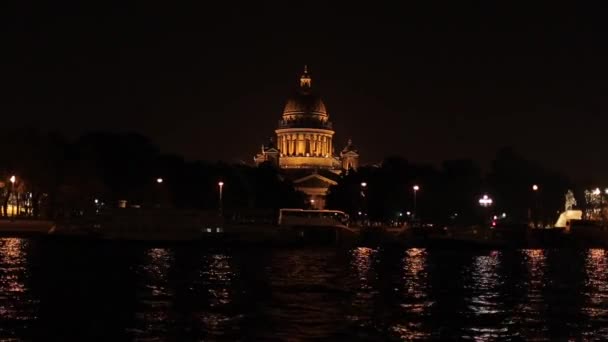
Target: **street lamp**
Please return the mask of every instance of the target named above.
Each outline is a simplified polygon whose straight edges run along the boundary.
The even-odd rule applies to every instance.
[[[417,191],[421,190],[419,189],[421,188],[417,185],[414,185],[413,188],[413,196],[414,202],[413,211],[413,215],[414,219],[416,217],[417,209]]]
[[[488,207],[492,205],[493,204],[493,200],[487,195],[483,195],[479,200],[479,204],[484,207]]]
[[[361,189],[361,195],[363,203],[362,204],[362,210],[364,213],[364,220],[367,213],[367,203],[366,194],[365,192],[368,184],[366,182],[362,182],[360,183]]]
[[[10,193],[17,201],[17,213],[18,215],[19,207],[18,209],[19,204],[18,199],[14,193],[13,195],[14,189],[14,185],[16,181],[16,179],[15,175],[12,175],[9,179],[9,180],[11,183],[11,188]],[[13,215],[15,215],[14,206],[13,208]]]
[[[163,178],[158,178],[157,177],[156,182],[159,184],[163,183]]]
[[[538,226],[538,221],[541,220],[539,200],[539,186],[535,184],[531,187],[534,192],[534,200],[535,202],[534,207],[535,205],[534,212],[535,210],[534,217],[534,227]]]
[[[224,181],[220,181],[218,182],[219,190],[219,215],[222,216],[223,212],[223,198],[222,200],[223,192]]]

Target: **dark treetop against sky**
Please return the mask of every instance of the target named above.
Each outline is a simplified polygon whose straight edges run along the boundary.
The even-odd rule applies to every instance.
[[[500,146],[511,145],[528,157],[580,179],[587,175],[608,182],[608,161],[606,157],[607,43],[603,11],[595,9],[545,7],[527,8],[463,6],[445,7],[441,3],[425,8],[365,1],[363,5],[284,1],[273,3],[200,2],[195,6],[176,5],[170,1],[134,5],[103,3],[98,8],[87,2],[66,4],[19,1],[0,12],[3,36],[0,60],[1,108],[4,128],[29,124],[60,130],[73,137],[89,130],[138,131],[153,138],[165,151],[180,153],[192,159],[250,162],[264,140],[272,134],[287,97],[295,88],[304,63],[310,65],[314,87],[321,92],[336,130],[336,150],[351,136],[366,162],[380,161],[384,156],[398,154],[414,161],[436,162],[444,159],[470,157],[487,163]]]

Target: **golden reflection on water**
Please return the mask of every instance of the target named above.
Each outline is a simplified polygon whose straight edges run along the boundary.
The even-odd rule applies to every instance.
[[[543,249],[522,249],[520,253],[524,273],[521,280],[517,283],[516,288],[522,290],[522,298],[514,308],[514,322],[522,326],[521,334],[540,340],[547,340],[546,329],[541,328],[547,318],[545,313],[546,307],[545,289],[549,281],[547,278],[547,251]]]
[[[25,253],[22,251],[25,244],[24,240],[19,238],[2,238],[0,241],[0,262],[5,270],[0,277],[0,288],[3,293],[10,292],[25,292],[25,286],[22,280],[23,274],[25,271]]]
[[[586,291],[585,291],[587,303],[583,311],[591,318],[603,318],[605,319],[608,314],[608,310],[606,307],[608,303],[608,266],[606,258],[607,255],[604,249],[589,249],[586,256],[585,266],[586,276]]]
[[[370,277],[373,277],[373,272],[372,274],[374,257],[378,250],[366,247],[359,247],[353,250],[352,255],[351,263],[354,268],[357,272],[357,276],[359,280],[362,289],[369,289],[373,286],[370,281]]]
[[[422,323],[433,303],[428,299],[429,295],[429,291],[426,266],[427,262],[427,251],[423,248],[411,248],[406,251],[403,260],[403,270],[402,277],[404,302],[400,305],[405,314],[408,318],[394,325],[391,329],[401,340],[407,340],[426,339],[430,337],[430,332],[423,329]]]
[[[23,251],[27,243],[25,240],[18,238],[2,238],[0,241],[0,264],[2,271],[0,274],[0,291],[5,297],[0,300],[0,316],[4,319],[10,318],[17,319],[23,315],[17,307],[19,304],[20,296],[27,291],[24,280],[26,269],[26,253]]]
[[[526,249],[522,250],[525,260],[527,271],[527,297],[532,304],[541,302],[543,297],[541,292],[545,285],[546,253],[544,249]],[[533,308],[535,312],[539,308]],[[526,310],[530,310],[530,308],[526,308]]]

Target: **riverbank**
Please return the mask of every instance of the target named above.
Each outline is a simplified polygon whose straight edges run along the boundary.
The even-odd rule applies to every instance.
[[[41,220],[26,218],[2,218],[0,221],[0,236],[17,237],[39,236],[48,234],[55,228],[55,222],[48,220]]]

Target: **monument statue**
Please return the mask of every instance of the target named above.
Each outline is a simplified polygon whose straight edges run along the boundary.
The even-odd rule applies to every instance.
[[[565,211],[573,210],[573,208],[577,203],[573,193],[571,190],[567,190],[569,191],[565,194]]]

